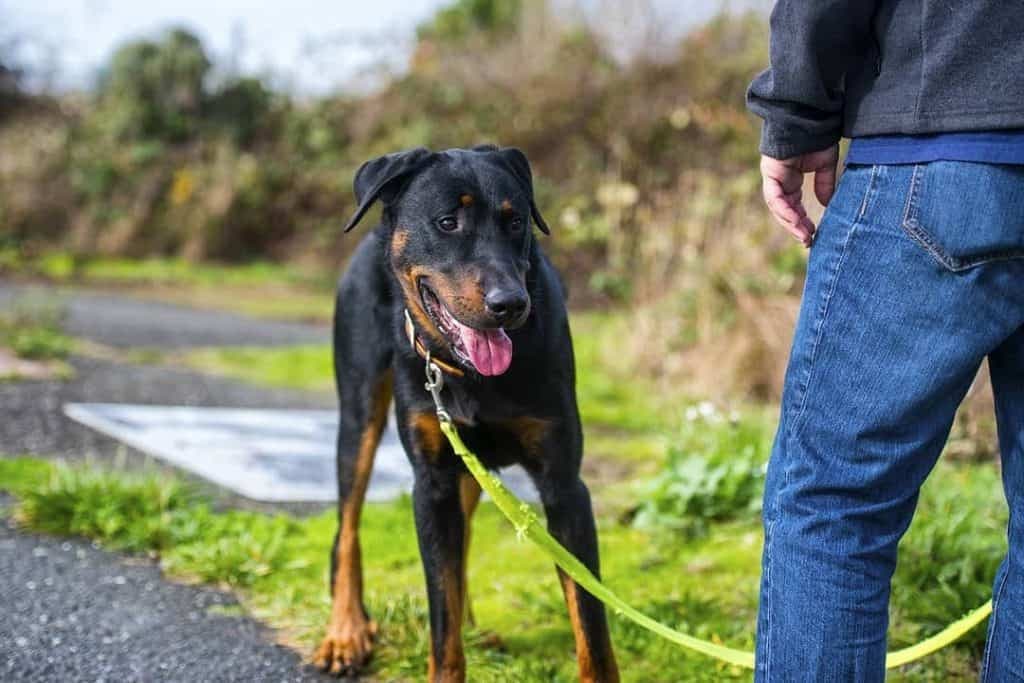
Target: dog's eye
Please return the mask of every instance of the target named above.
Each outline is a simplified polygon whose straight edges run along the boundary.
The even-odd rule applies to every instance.
[[[514,232],[518,232],[522,230],[524,222],[522,216],[515,216],[510,219],[509,224],[510,230]]]
[[[437,227],[444,232],[455,232],[459,227],[457,219],[453,216],[449,215],[441,217],[437,221]]]

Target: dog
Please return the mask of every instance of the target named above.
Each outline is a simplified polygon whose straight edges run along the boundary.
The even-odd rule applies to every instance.
[[[443,437],[430,394],[424,389],[426,357],[444,372],[444,402],[464,441],[491,470],[521,464],[537,487],[551,533],[595,574],[600,573],[596,529],[588,490],[580,477],[582,434],[576,399],[574,361],[563,284],[535,238],[533,225],[546,234],[550,231],[535,202],[530,164],[520,149],[482,146],[436,152],[421,148],[380,157],[362,164],[354,179],[357,208],[344,230],[353,230],[373,203],[382,202],[382,222],[360,242],[337,289],[334,329],[334,359],[340,414],[337,442],[338,526],[331,555],[332,608],[327,630],[314,660],[323,669],[337,675],[355,675],[370,657],[377,629],[365,607],[358,523],[375,453],[393,399],[399,436],[414,472],[413,505],[429,605],[430,641],[427,679],[433,683],[465,681],[466,669],[461,630],[468,613],[466,562],[472,517],[481,489]],[[603,605],[559,570],[575,641],[580,680],[605,683],[619,681]]]

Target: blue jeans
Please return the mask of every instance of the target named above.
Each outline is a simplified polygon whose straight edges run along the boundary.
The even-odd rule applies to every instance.
[[[985,357],[989,358],[995,397],[1006,494],[1010,508],[1009,551],[994,582],[995,612],[990,622],[983,679],[992,683],[1024,679],[1024,167],[937,161],[921,165],[850,166],[842,178],[811,250],[803,301],[785,382],[780,424],[769,465],[764,506],[765,540],[757,644],[756,681],[870,682],[883,680],[890,582],[896,563],[897,543],[910,523],[921,486],[944,446],[956,411]]]

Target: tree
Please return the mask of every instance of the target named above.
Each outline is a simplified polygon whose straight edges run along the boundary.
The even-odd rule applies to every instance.
[[[210,97],[204,110],[208,120],[226,132],[237,145],[247,147],[253,144],[261,133],[266,133],[271,123],[274,100],[273,95],[258,78],[244,77],[229,81]]]
[[[522,10],[523,0],[457,0],[453,3],[439,10],[434,17],[417,28],[419,40],[436,41],[454,41],[459,42],[476,33],[491,34],[509,32],[516,27]]]
[[[16,64],[15,54],[19,44],[19,38],[13,34],[3,33],[0,37],[0,119],[17,107],[23,100],[23,93],[21,87],[22,72]],[[0,17],[0,23],[4,22]]]
[[[211,65],[199,39],[188,31],[174,28],[158,42],[144,40],[128,43],[116,51],[100,84],[99,93],[102,108],[114,133],[120,138],[151,138],[175,141],[187,139],[197,130],[203,102],[203,83]]]

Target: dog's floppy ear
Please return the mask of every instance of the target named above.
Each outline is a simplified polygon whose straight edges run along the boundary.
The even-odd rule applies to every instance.
[[[532,179],[532,172],[528,159],[522,151],[513,147],[497,149],[496,153],[522,184],[528,195],[532,217],[538,228],[545,234],[550,234],[547,223],[541,215],[535,203]]]
[[[382,194],[389,185],[398,181],[423,168],[435,155],[426,148],[415,149],[386,155],[366,162],[357,171],[354,181],[354,191],[359,206],[345,227],[343,232],[348,232],[356,226],[367,211]]]

